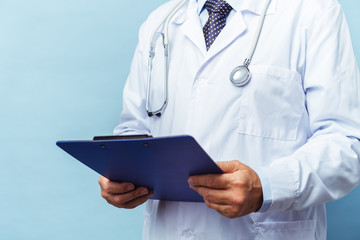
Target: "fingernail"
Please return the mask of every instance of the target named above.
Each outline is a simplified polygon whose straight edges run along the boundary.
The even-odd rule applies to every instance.
[[[190,178],[188,179],[188,183],[191,187],[193,185],[193,181],[192,178]]]

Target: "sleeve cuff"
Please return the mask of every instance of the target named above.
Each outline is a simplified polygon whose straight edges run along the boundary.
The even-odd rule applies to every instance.
[[[270,207],[273,201],[272,196],[272,192],[270,180],[267,173],[265,169],[261,168],[262,169],[257,169],[256,172],[260,179],[262,185],[263,197],[263,203],[261,207],[257,212],[266,212]]]

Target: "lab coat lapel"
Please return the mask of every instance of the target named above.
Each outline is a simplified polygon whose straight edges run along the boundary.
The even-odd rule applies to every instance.
[[[183,23],[180,28],[186,37],[193,42],[193,43],[200,51],[204,56],[206,53],[206,47],[201,25],[199,17],[197,13],[197,9],[195,1],[189,1],[189,5],[185,14],[183,21]],[[176,20],[180,23],[181,19]]]
[[[210,59],[232,43],[234,41],[242,34],[244,33],[247,27],[243,19],[242,14],[241,12],[237,12],[230,20],[218,36],[212,45],[207,53],[207,55],[206,59]]]
[[[247,26],[243,18],[243,12],[252,12],[252,13],[260,16],[264,5],[265,0],[251,0],[247,1],[242,1],[237,8],[237,12],[235,14],[226,25],[212,45],[206,55],[206,61],[214,56],[220,52],[235,41],[239,37],[246,32]],[[277,0],[271,0],[271,3],[269,7],[266,15],[270,15],[275,14],[277,5]]]

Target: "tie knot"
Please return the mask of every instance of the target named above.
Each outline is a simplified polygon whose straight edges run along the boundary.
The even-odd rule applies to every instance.
[[[207,10],[209,14],[209,15],[213,13],[218,13],[226,18],[228,14],[229,14],[232,9],[232,8],[226,1],[222,0],[207,0],[205,3],[205,7]]]

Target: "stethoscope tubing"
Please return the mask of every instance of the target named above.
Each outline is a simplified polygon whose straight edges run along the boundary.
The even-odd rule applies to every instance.
[[[181,0],[163,21],[159,25],[154,31],[152,35],[150,46],[148,64],[147,88],[146,97],[146,110],[149,117],[156,116],[160,117],[162,113],[165,109],[167,105],[168,101],[168,77],[169,65],[168,67],[169,48],[168,27],[170,22],[173,17],[179,10],[188,0]],[[164,55],[164,97],[163,104],[160,109],[151,112],[150,98],[151,82],[151,78],[152,62],[155,52],[155,47],[154,38],[156,33],[160,28],[164,23],[164,32],[162,35],[163,39]]]
[[[146,94],[146,110],[149,117],[157,116],[160,117],[164,111],[167,106],[168,102],[168,80],[169,68],[168,64],[169,52],[169,38],[168,36],[169,24],[171,20],[174,16],[180,9],[188,0],[180,0],[173,9],[160,23],[155,29],[151,36],[150,48],[149,52],[148,63],[148,68]],[[164,30],[162,34],[164,51],[164,93],[163,105],[157,110],[152,111],[150,102],[151,84],[151,75],[153,58],[155,54],[155,36],[158,31],[162,25]],[[230,80],[233,85],[239,87],[243,87],[250,81],[251,77],[251,73],[249,67],[258,44],[267,11],[270,4],[272,0],[266,0],[263,8],[261,14],[256,32],[254,36],[254,39],[248,54],[242,65],[235,68],[230,74]]]
[[[264,20],[269,6],[271,2],[271,0],[266,0],[266,1],[262,10],[260,19],[259,20],[257,29],[250,49],[249,52],[242,65],[238,66],[230,73],[229,78],[230,82],[235,86],[238,87],[242,87],[248,84],[251,78],[251,71],[249,70],[249,66],[251,62],[257,46],[259,41],[262,28],[264,24]]]

